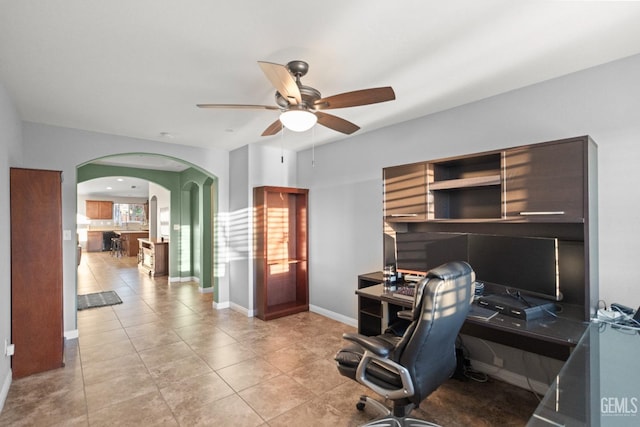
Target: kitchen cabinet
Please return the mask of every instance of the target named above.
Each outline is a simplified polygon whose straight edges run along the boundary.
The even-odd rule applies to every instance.
[[[87,200],[85,203],[86,210],[85,213],[88,219],[98,219],[111,220],[113,217],[113,202],[109,201],[101,201]]]
[[[103,250],[103,231],[88,231],[87,234],[86,252],[98,252]]]
[[[62,258],[62,224],[61,171],[10,168],[11,272],[11,337],[16,349],[11,361],[12,374],[14,379],[45,371],[62,367],[64,346],[63,329]]]
[[[138,239],[147,239],[149,235],[148,231],[116,231],[116,234],[120,237],[121,241],[122,252],[126,256],[138,256],[139,252],[139,244]]]
[[[157,239],[142,238],[138,239],[139,245],[138,266],[139,270],[144,272],[150,276],[159,276],[168,274],[168,258],[169,252],[168,241]]]
[[[257,317],[263,320],[268,320],[308,310],[309,306],[308,275],[308,214],[307,210],[308,190],[283,187],[255,187],[254,192],[254,234],[255,250],[254,267]]]

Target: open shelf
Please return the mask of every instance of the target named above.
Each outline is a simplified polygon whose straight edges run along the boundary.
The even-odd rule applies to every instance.
[[[256,282],[256,316],[263,320],[268,320],[309,310],[308,273],[307,255],[308,251],[307,234],[308,230],[307,207],[308,190],[283,187],[256,187],[254,191],[255,225],[254,230],[256,250],[256,256],[254,261]]]
[[[501,178],[499,174],[497,175],[492,175],[468,178],[463,178],[441,181],[431,183],[428,187],[432,190],[443,190],[478,187],[485,186],[499,186],[501,183]]]

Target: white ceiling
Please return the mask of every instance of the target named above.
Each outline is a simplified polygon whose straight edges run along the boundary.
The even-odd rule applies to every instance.
[[[302,82],[321,91],[323,96],[372,87],[391,85],[396,91],[397,101],[331,111],[363,128],[355,135],[494,95],[640,52],[640,2],[509,0],[408,0],[396,2],[386,0],[262,1],[160,0],[0,0],[0,79],[15,102],[23,120],[173,143],[230,150],[251,143],[283,144],[290,149],[300,149],[349,137],[317,125],[311,132],[260,137],[263,130],[277,118],[277,110],[205,110],[196,108],[196,103],[233,103],[274,105],[274,90],[257,65],[259,59],[283,64],[296,58],[309,62],[310,70]]]

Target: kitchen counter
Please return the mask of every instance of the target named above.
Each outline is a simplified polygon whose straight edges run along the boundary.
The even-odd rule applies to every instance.
[[[124,255],[129,256],[137,256],[139,251],[138,239],[146,239],[150,236],[148,231],[134,230],[113,230],[121,239],[122,248]]]

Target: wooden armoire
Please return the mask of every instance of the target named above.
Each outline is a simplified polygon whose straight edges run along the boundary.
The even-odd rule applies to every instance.
[[[11,168],[10,173],[11,251],[11,278],[12,342],[15,346],[15,352],[12,359],[12,377],[18,378],[63,366],[64,335],[63,331],[62,246],[62,231],[61,172],[57,171]]]
[[[255,272],[257,317],[263,320],[268,320],[309,310],[308,267],[307,257],[308,251],[308,189],[264,186],[254,188],[254,241],[255,249],[254,268]]]

